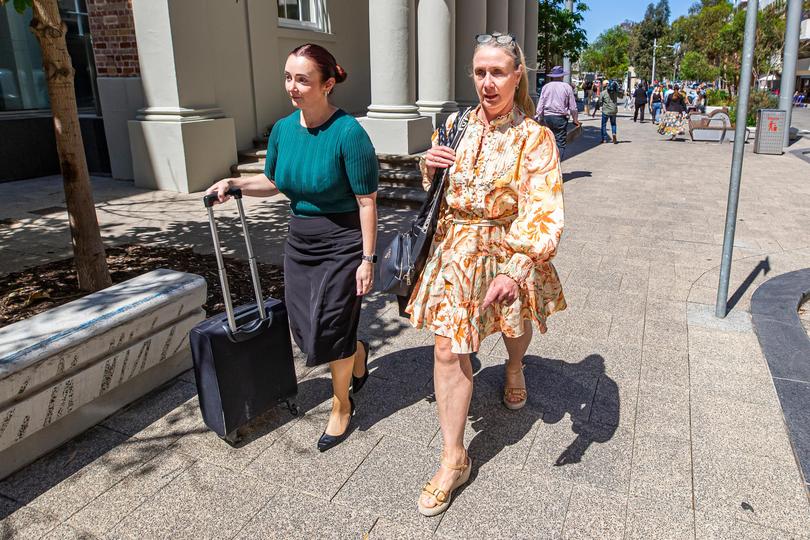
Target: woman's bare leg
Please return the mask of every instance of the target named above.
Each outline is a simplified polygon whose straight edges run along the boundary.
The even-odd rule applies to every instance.
[[[434,385],[439,419],[442,435],[444,459],[448,464],[463,464],[466,455],[464,445],[464,434],[473,388],[473,376],[469,354],[457,354],[451,352],[451,339],[436,335],[434,361]],[[441,466],[430,482],[435,486],[447,492],[462,472]],[[421,502],[424,507],[432,507],[437,504],[433,496],[422,494]]]
[[[523,372],[523,360],[532,337],[532,329],[530,321],[524,321],[524,333],[521,337],[513,338],[503,337],[508,354],[508,359],[505,366],[505,388],[526,388]],[[520,399],[508,400],[517,403]]]
[[[333,389],[333,398],[332,409],[325,432],[329,435],[337,436],[345,432],[351,417],[351,407],[349,397],[349,391],[355,355],[338,360],[330,362],[329,366],[331,373]]]

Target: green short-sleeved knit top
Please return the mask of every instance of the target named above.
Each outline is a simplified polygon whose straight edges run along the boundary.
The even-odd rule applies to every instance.
[[[358,210],[355,195],[367,195],[377,191],[379,170],[375,150],[366,132],[353,117],[339,108],[326,122],[315,128],[304,128],[300,122],[300,111],[296,111],[275,124],[269,137],[265,169],[265,174],[290,201],[292,212],[298,216],[315,216],[332,213],[344,213]]]

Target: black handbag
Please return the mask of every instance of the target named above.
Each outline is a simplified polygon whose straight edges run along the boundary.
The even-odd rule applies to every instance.
[[[425,265],[437,224],[446,183],[446,178],[449,167],[436,171],[425,201],[407,230],[399,233],[384,250],[379,268],[380,276],[380,291],[394,294],[399,297],[401,308],[410,296],[417,280]],[[438,145],[449,146],[455,150],[459,143],[467,126],[470,108],[468,108],[459,114],[458,119],[448,132],[443,124],[439,124],[437,141]]]

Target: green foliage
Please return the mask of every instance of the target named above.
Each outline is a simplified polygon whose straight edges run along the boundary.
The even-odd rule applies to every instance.
[[[719,74],[719,69],[711,64],[703,53],[696,51],[688,51],[684,56],[680,64],[680,68],[681,78],[686,80],[701,81],[713,81]]]
[[[25,9],[32,6],[33,0],[0,0],[0,6],[4,6],[6,3],[13,2],[14,7],[17,12],[21,14],[24,13]]]
[[[727,91],[718,89],[708,89],[706,93],[707,100],[706,103],[709,106],[727,106],[732,105],[733,101]]]
[[[751,127],[756,126],[757,114],[760,109],[773,109],[778,107],[779,98],[767,90],[752,90],[749,96],[749,100],[746,117],[746,126]],[[737,99],[735,103],[729,107],[729,113],[733,123],[736,123],[736,119]]]
[[[610,78],[622,78],[628,70],[629,62],[627,51],[630,34],[626,27],[622,25],[617,25],[603,32],[587,50],[583,53],[581,61],[584,69],[588,71],[597,71]]]
[[[673,44],[674,40],[670,39],[670,29],[669,24],[670,10],[668,0],[659,0],[656,4],[651,3],[647,6],[644,18],[638,23],[630,25],[630,38],[628,44],[629,61],[634,67],[637,75],[647,79],[651,78],[652,70],[653,46],[657,39],[657,48],[656,73],[671,72],[673,58],[665,56],[664,51],[671,51],[667,46]]]
[[[582,26],[583,14],[588,8],[584,2],[580,1],[575,3],[574,12],[570,12],[565,8],[564,0],[539,0],[538,31],[538,68],[548,71],[555,65],[561,64],[563,56],[569,56],[572,62],[578,61],[582,52],[588,46],[586,33]]]

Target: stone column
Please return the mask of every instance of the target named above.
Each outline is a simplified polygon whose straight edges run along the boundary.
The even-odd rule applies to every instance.
[[[495,32],[507,33],[509,30],[509,4],[510,0],[487,0],[486,18],[486,31],[490,33]]]
[[[422,115],[431,118],[434,127],[459,108],[454,100],[455,58],[455,0],[419,0],[417,19],[418,37],[418,55],[419,83],[417,104]]]
[[[395,154],[412,154],[428,148],[432,131],[431,119],[419,115],[414,96],[414,51],[411,30],[413,18],[414,0],[369,0],[371,102],[366,116],[358,120],[368,133],[378,153]]]
[[[529,84],[530,94],[534,99],[536,103],[538,97],[536,84],[537,54],[538,45],[537,43],[538,35],[538,17],[539,9],[537,0],[527,0],[525,14],[525,20],[524,43],[523,47],[529,73]]]
[[[516,41],[522,48],[524,43],[526,20],[526,0],[508,0],[508,32],[515,36]]]
[[[456,101],[463,106],[470,106],[478,103],[478,99],[471,76],[471,67],[476,35],[487,32],[487,0],[460,0],[459,5],[464,8],[456,11],[455,84],[455,91]]]
[[[229,169],[237,160],[234,119],[226,117],[217,106],[215,92],[215,74],[208,59],[211,53],[208,35],[213,29],[208,25],[207,10],[201,9],[195,0],[133,0],[133,11],[141,75],[146,105],[128,125],[133,162],[133,173],[136,186],[187,193],[203,190],[217,180],[229,175]]]

